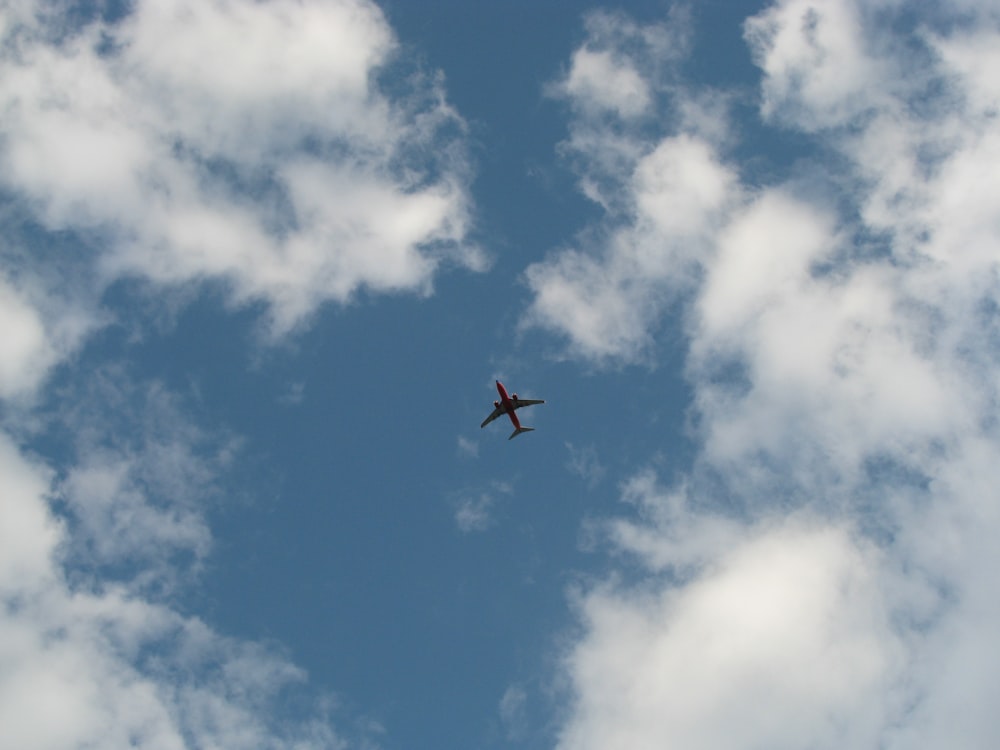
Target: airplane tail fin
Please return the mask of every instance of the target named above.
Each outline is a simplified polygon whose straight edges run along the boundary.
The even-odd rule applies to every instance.
[[[520,427],[515,429],[509,437],[509,440],[525,432],[534,431],[534,428],[528,427]]]

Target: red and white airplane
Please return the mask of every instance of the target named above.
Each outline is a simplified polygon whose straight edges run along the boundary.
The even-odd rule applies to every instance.
[[[508,414],[515,428],[513,433],[507,439],[512,439],[522,433],[535,430],[534,428],[523,427],[520,423],[515,411],[521,407],[545,403],[544,400],[519,399],[516,392],[509,396],[503,384],[497,380],[496,385],[501,400],[494,401],[494,411],[481,423],[481,428],[485,426],[503,414]]]

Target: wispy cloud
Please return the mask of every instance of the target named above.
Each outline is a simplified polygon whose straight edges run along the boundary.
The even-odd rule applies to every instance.
[[[478,458],[479,454],[479,447],[477,442],[460,435],[457,441],[458,451],[459,455],[468,458]]]
[[[523,740],[527,727],[527,711],[528,695],[526,690],[521,685],[512,685],[506,689],[499,703],[499,714],[507,739],[513,741],[519,741]]]
[[[219,499],[218,477],[223,474],[238,451],[241,441],[229,433],[203,431],[183,412],[178,399],[158,383],[138,385],[123,367],[104,367],[77,379],[63,388],[62,397],[74,405],[51,414],[47,431],[66,435],[71,457],[63,468],[54,493],[72,530],[64,544],[64,561],[75,570],[107,575],[110,570],[119,571],[115,579],[136,591],[148,588],[155,591],[169,590],[195,573],[212,546],[206,513]],[[122,571],[134,571],[135,579],[122,578]]]
[[[494,481],[486,489],[476,489],[468,490],[457,493],[453,501],[455,521],[460,531],[467,533],[484,531],[492,526],[495,521],[496,506],[501,496],[508,495],[514,490],[508,482]]]
[[[306,388],[304,382],[294,382],[289,384],[285,392],[278,399],[279,403],[290,406],[299,406],[304,402]]]
[[[570,443],[566,443],[566,447],[569,452],[570,456],[567,466],[570,472],[578,476],[591,488],[596,487],[603,479],[607,471],[606,467],[600,462],[596,449],[593,445],[578,447]]]

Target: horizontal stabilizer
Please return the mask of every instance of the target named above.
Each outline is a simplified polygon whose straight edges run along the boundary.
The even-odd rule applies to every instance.
[[[515,429],[508,439],[512,439],[520,434],[525,432],[534,431],[534,428],[526,427],[520,427]]]

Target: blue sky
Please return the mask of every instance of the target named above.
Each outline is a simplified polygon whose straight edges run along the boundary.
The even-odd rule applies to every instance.
[[[1000,739],[992,709],[1000,689],[998,560],[1000,443],[997,419],[1000,103],[1000,17],[994,3],[966,0],[942,8],[884,0],[594,4],[303,0],[93,3],[11,1],[0,5],[0,323],[0,747],[198,748],[857,748],[992,747]],[[520,414],[537,431],[508,442],[509,424],[478,425],[492,409],[497,377],[522,396],[547,401]]]

